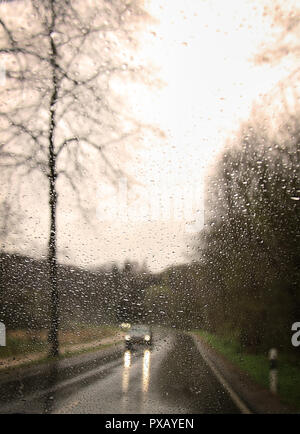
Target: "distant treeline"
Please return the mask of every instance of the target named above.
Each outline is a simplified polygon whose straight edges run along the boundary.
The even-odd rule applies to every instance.
[[[115,324],[127,321],[147,321],[147,314],[144,310],[144,299],[145,289],[150,285],[158,282],[160,279],[135,263],[126,262],[123,266],[111,265],[92,271],[71,266],[58,265],[58,275],[60,322],[61,327],[70,327],[77,324]],[[37,329],[49,327],[50,313],[50,288],[47,262],[43,260],[36,260],[32,258],[14,254],[0,253],[0,320],[4,322],[8,328],[16,329],[21,328]]]

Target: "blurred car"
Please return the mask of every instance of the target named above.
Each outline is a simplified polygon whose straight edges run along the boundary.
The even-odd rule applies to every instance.
[[[129,347],[133,345],[133,344],[152,345],[153,338],[152,337],[152,331],[150,327],[146,325],[135,325],[130,328],[130,330],[126,333],[125,338],[125,343],[126,347]]]

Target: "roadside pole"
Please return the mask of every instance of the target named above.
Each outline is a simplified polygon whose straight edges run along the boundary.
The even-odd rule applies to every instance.
[[[277,349],[273,348],[269,351],[270,368],[269,377],[269,383],[270,391],[275,394],[277,393],[278,379],[278,353]]]

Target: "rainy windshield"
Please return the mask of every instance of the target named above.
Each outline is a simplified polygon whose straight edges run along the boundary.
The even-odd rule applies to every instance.
[[[133,332],[140,332],[142,333],[149,332],[150,329],[144,326],[134,326],[132,327],[131,327],[130,331]]]
[[[183,418],[144,419],[148,428],[197,428],[197,414],[296,413],[300,411],[300,324],[299,223],[300,59],[300,9],[297,0],[171,0],[0,0],[0,414],[12,413],[129,415],[181,414]],[[106,428],[123,428],[124,417],[105,418]],[[127,420],[133,431],[142,426],[141,419]]]

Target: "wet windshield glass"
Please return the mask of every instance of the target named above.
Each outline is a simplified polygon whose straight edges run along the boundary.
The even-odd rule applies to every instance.
[[[45,0],[0,0],[0,413],[198,414],[209,413],[280,413],[300,411],[300,326],[299,222],[300,60],[300,9],[297,0]]]
[[[150,330],[146,327],[133,326],[131,329],[132,332],[138,331],[143,332],[147,332]]]

